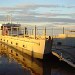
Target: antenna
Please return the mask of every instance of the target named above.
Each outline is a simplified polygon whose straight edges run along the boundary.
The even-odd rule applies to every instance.
[[[12,14],[9,15],[9,20],[12,25]]]
[[[8,14],[6,18],[6,20],[8,23],[12,23],[12,14]]]

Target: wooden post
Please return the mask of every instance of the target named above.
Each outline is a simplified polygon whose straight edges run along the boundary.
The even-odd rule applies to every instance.
[[[3,25],[2,31],[2,35],[4,35],[4,27]]]
[[[32,36],[33,34],[33,28],[32,30]]]
[[[45,40],[46,38],[46,28],[45,26],[44,32]]]
[[[12,26],[11,28],[11,37],[12,35]]]
[[[34,39],[36,39],[36,26],[35,24],[34,33]]]
[[[53,36],[53,26],[52,28],[52,38]]]
[[[24,38],[25,36],[25,26],[24,28]]]
[[[8,31],[8,37],[9,35],[9,29]]]
[[[19,27],[17,27],[17,37],[18,35]]]

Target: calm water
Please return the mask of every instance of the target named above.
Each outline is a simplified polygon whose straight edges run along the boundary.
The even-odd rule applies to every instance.
[[[37,59],[33,59],[29,56],[17,51],[17,50],[14,49],[5,45],[0,43],[0,75],[75,75],[75,69],[71,67],[65,63],[61,62],[61,63],[58,61],[59,62],[55,61],[50,61],[42,62],[42,61]]]

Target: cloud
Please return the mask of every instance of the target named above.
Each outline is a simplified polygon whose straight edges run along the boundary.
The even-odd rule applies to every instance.
[[[67,24],[70,23],[75,23],[75,19],[71,18],[62,18],[58,17],[60,18],[53,17],[55,18],[45,17],[42,16],[38,17],[30,14],[34,14],[34,13],[29,14],[31,15],[23,15],[25,14],[21,15],[12,16],[12,21],[21,22],[21,23],[24,22],[22,23],[26,22],[30,23],[31,22],[40,22],[38,23],[45,22],[43,23],[47,22],[51,23],[50,22],[54,23],[52,22],[56,23],[54,22],[61,23],[65,24],[64,23],[66,24],[67,22]],[[7,19],[6,20],[7,16],[1,15],[0,15],[0,21],[6,21]],[[38,13],[37,13],[34,15],[38,15]],[[40,15],[41,15],[41,14],[40,13]]]
[[[13,20],[15,21],[16,19],[16,21],[29,22],[57,22],[70,23],[75,23],[75,19],[63,18],[48,18],[40,17],[28,16],[23,17],[19,16]]]
[[[34,5],[19,5],[12,7],[0,7],[0,11],[13,11],[17,10],[15,11],[22,10],[29,10],[36,9],[42,7],[48,7],[46,8],[54,7],[54,8],[59,6],[57,5],[36,5],[32,4]]]
[[[42,8],[75,8],[75,6],[68,6],[55,4],[20,4],[18,5],[17,5],[13,7],[0,7],[0,11],[15,11],[28,10],[33,10],[37,9],[41,7]]]
[[[65,7],[57,4],[21,4],[23,5],[19,4],[21,5],[17,5],[17,7],[30,9],[31,8],[33,9],[43,7],[47,8],[45,7],[50,8],[54,8],[58,7],[56,8],[61,7]]]
[[[66,8],[75,8],[75,5],[69,5],[71,6],[66,6]]]
[[[1,11],[0,16],[0,20],[3,21],[1,20],[6,19],[5,14],[4,16],[5,12],[7,14],[12,14],[13,15],[12,18],[13,21],[28,22],[60,22],[69,23],[73,23],[71,22],[75,23],[75,19],[74,18],[72,19],[71,17],[75,16],[75,13],[58,13],[62,11],[61,10],[63,9],[60,10],[56,8],[64,8],[62,9],[66,8],[74,8],[74,6],[70,6],[60,5],[54,4],[56,5],[52,4],[26,4],[28,5],[24,4],[19,4],[21,5],[17,5],[13,7],[0,7],[0,13]],[[54,8],[53,10],[51,9],[52,10],[47,12],[47,10],[45,14],[44,12],[41,13],[37,11],[34,11],[39,8],[44,8],[44,9],[49,8]],[[50,11],[55,11],[54,13],[52,12]],[[56,11],[58,12],[57,14]],[[65,17],[67,18],[64,18]]]
[[[52,17],[50,16],[55,17],[61,17],[59,16],[65,17],[63,16],[67,17],[70,17],[75,16],[75,14],[73,13],[68,13],[64,14],[58,13],[45,13],[40,15],[44,15],[46,17]]]

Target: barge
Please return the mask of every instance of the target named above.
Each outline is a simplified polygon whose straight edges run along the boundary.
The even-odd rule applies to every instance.
[[[44,30],[45,34],[44,32],[44,35],[38,35],[40,36],[36,35],[36,25],[34,28],[34,35],[27,35],[26,31],[27,33],[27,28],[23,28],[25,29],[24,32],[24,36],[20,35],[22,36],[12,36],[12,34],[11,35],[8,35],[8,31],[9,33],[8,28],[7,26],[3,26],[2,29],[3,27],[2,31],[4,32],[0,37],[0,42],[2,42],[9,45],[10,46],[11,46],[26,54],[27,54],[35,58],[43,59],[44,58],[48,55],[50,55],[52,46],[53,39],[49,36],[46,36],[46,27]],[[12,26],[10,27],[11,31],[10,29],[11,32],[11,34],[13,29],[11,29],[12,28],[14,28]]]

